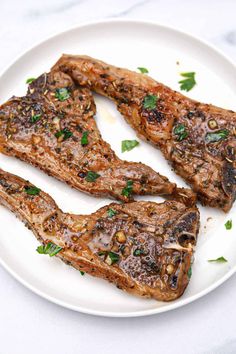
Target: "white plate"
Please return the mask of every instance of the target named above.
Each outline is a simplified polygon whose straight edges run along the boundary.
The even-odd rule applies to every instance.
[[[140,66],[147,67],[152,77],[178,90],[179,72],[196,71],[197,86],[188,94],[193,98],[227,108],[236,110],[236,78],[234,65],[221,54],[208,45],[184,33],[157,24],[129,21],[117,20],[84,25],[55,36],[38,45],[16,60],[4,73],[0,79],[1,102],[3,102],[11,96],[24,94],[27,88],[25,82],[27,78],[36,76],[49,69],[62,53],[87,54],[119,66],[135,70]],[[225,231],[224,223],[235,215],[235,206],[228,215],[216,210],[200,207],[201,215],[201,228],[198,241],[192,278],[184,295],[179,299],[170,303],[166,303],[142,299],[126,294],[107,282],[87,275],[82,277],[79,272],[64,264],[58,259],[39,255],[35,250],[38,244],[32,233],[5,208],[0,207],[0,262],[19,281],[36,293],[51,301],[74,310],[97,315],[123,317],[148,315],[162,312],[179,307],[204,295],[222,283],[236,271],[236,238],[232,231]],[[121,158],[133,161],[142,161],[184,187],[184,182],[173,173],[160,153],[148,144],[141,142],[141,146],[127,153],[121,154],[120,149],[121,140],[135,138],[135,133],[124,121],[111,102],[103,98],[96,96],[98,110],[97,121],[103,136]],[[51,195],[64,211],[76,213],[89,213],[108,203],[109,200],[94,198],[74,190],[26,164],[15,159],[0,155],[0,167],[28,179]],[[220,264],[212,264],[206,260],[222,256],[228,259],[228,263]],[[160,201],[158,197],[146,197],[145,199]]]

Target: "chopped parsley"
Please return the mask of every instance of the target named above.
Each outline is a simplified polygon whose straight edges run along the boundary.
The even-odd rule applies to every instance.
[[[123,196],[128,197],[132,194],[133,188],[133,182],[132,180],[128,180],[126,184],[126,187],[123,188],[122,193]]]
[[[32,77],[33,78],[29,78],[26,80],[26,84],[30,84],[36,79]]]
[[[233,229],[232,228],[232,219],[228,220],[225,224],[226,231],[227,230]]]
[[[59,131],[55,133],[55,137],[58,138],[62,138],[63,142],[64,141],[71,137],[74,134],[71,131],[66,128],[63,128],[65,129]]]
[[[144,109],[152,110],[156,108],[156,106],[158,98],[156,95],[155,95],[150,94],[146,95],[143,101],[143,105]]]
[[[181,80],[178,82],[180,85],[180,89],[183,90],[187,91],[187,92],[191,90],[196,84],[195,77],[195,72],[187,72],[185,73],[181,73],[180,75],[186,79]]]
[[[31,115],[30,121],[31,123],[35,123],[40,120],[40,119],[42,115],[41,114],[37,114],[32,116]]]
[[[85,178],[87,182],[93,182],[99,177],[101,176],[97,173],[93,171],[88,171]]]
[[[207,143],[212,142],[217,142],[223,140],[227,138],[229,134],[229,130],[225,129],[221,129],[223,130],[219,130],[215,132],[208,132],[205,137],[205,139]]]
[[[187,275],[189,279],[191,278],[192,274],[192,268],[190,265],[190,268],[188,270]]]
[[[188,133],[184,124],[177,124],[179,125],[175,126],[174,130],[174,134],[177,136],[177,140],[180,141],[184,140],[188,135]]]
[[[79,270],[81,275],[84,276],[85,274],[85,272],[80,270]]]
[[[109,264],[111,265],[118,262],[119,260],[119,256],[118,254],[113,252],[109,252],[107,257],[109,258]]]
[[[51,242],[50,242],[45,245],[40,245],[42,246],[37,247],[37,249],[36,249],[39,254],[47,254],[51,257],[54,256],[62,250],[63,248],[58,246],[55,244]]]
[[[131,150],[140,144],[139,143],[137,140],[123,140],[121,143],[121,149],[122,153],[126,151],[130,151]]]
[[[70,96],[70,93],[68,89],[66,88],[57,88],[56,91],[55,96],[59,101],[63,101],[67,100]]]
[[[229,262],[222,256],[216,259],[213,259],[207,261],[209,262],[213,262],[222,263]]]
[[[133,253],[134,256],[138,256],[145,255],[146,254],[144,250],[142,249],[136,249]]]
[[[142,74],[149,73],[148,69],[144,67],[139,67],[137,68]]]
[[[111,208],[110,207],[107,211],[108,217],[110,218],[114,216],[114,214],[115,216],[117,212]]]
[[[41,190],[38,188],[34,186],[26,186],[24,189],[25,192],[29,195],[37,195],[39,194]]]
[[[88,136],[89,132],[88,131],[84,131],[86,132],[83,132],[83,134],[81,138],[81,145],[84,146],[88,145]]]

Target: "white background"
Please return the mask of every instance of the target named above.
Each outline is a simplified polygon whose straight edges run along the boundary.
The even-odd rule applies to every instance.
[[[188,354],[223,354],[236,353],[236,308],[235,304],[236,280],[235,276],[214,292],[194,303],[168,313],[145,318],[119,319],[100,318],[76,313],[52,304],[32,293],[13,279],[4,269],[0,268],[0,354],[53,354],[96,353],[107,354],[129,353]],[[178,0],[139,0],[50,0],[0,0],[0,42],[1,48],[0,71],[20,53],[49,35],[85,21],[119,17],[152,20],[176,27],[196,35],[216,45],[236,61],[236,0],[230,0]],[[1,225],[3,231],[5,226]]]

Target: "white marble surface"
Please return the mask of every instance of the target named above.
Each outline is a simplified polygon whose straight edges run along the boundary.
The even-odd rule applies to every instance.
[[[49,353],[66,354],[81,353],[123,354],[135,352],[137,354],[145,353],[206,354],[223,354],[236,353],[236,338],[235,325],[236,311],[235,300],[236,276],[233,277],[217,290],[198,301],[185,307],[172,312],[151,317],[132,319],[111,319],[88,316],[70,311],[43,300],[26,289],[12,278],[4,269],[0,268],[0,312],[1,316],[0,327],[0,353],[9,354]],[[0,38],[1,50],[0,71],[20,53],[49,35],[85,21],[97,20],[120,17],[156,21],[187,31],[211,42],[236,61],[236,25],[235,20],[236,0],[121,0],[39,0],[0,0]]]

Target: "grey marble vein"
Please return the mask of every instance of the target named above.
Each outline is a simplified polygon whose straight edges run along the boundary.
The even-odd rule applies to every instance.
[[[55,4],[55,3],[48,7],[44,7],[40,9],[36,9],[29,11],[26,15],[26,17],[30,17],[30,18],[34,17],[45,16],[61,13],[77,6],[83,3],[85,1],[83,0],[69,0],[71,1],[66,1],[60,4]]]
[[[126,9],[122,11],[118,12],[117,12],[114,14],[106,16],[106,18],[113,18],[122,17],[126,16],[130,14],[136,9],[141,7],[153,1],[151,0],[142,0],[132,5]]]

